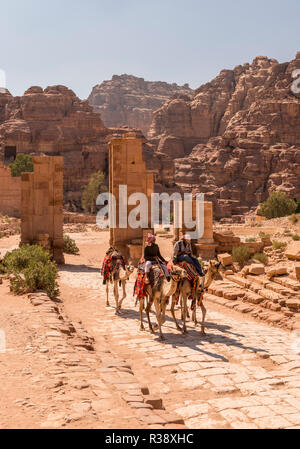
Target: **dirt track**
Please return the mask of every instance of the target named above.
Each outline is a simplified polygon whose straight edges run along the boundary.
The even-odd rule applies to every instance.
[[[0,355],[0,374],[6,381],[1,387],[0,422],[2,427],[93,427],[158,427],[169,422],[179,422],[173,426],[195,428],[300,428],[300,360],[294,335],[284,330],[272,327],[207,301],[207,337],[201,337],[200,332],[189,323],[187,335],[181,335],[175,328],[172,320],[168,319],[164,327],[166,342],[160,343],[156,335],[139,331],[138,310],[132,297],[133,279],[127,285],[128,296],[121,316],[116,316],[113,307],[105,308],[104,290],[99,273],[99,266],[107,245],[107,233],[72,234],[80,248],[80,256],[68,256],[60,274],[62,304],[58,305],[71,323],[82,322],[81,327],[95,340],[94,351],[70,351],[65,346],[65,354],[74,360],[73,371],[63,367],[64,386],[52,387],[58,373],[48,364],[53,361],[45,351],[50,346],[46,328],[49,323],[45,318],[43,306],[33,307],[26,297],[14,297],[9,294],[6,282],[1,288],[1,327],[6,331],[8,352]],[[131,408],[128,395],[141,395],[140,387],[150,390],[151,400],[157,403],[161,399],[166,410],[162,413],[138,406]],[[161,237],[160,245],[165,256],[170,255],[170,240]],[[15,238],[6,239],[6,246],[15,244]]]

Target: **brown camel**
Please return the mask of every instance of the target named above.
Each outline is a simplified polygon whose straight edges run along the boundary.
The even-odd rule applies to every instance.
[[[183,327],[181,328],[178,323],[175,316],[175,309],[176,299],[178,296],[178,294],[172,296],[172,301],[171,310],[172,316],[176,325],[177,329],[185,333],[187,332],[186,327],[186,319],[189,315],[188,314],[188,298],[192,295],[195,303],[192,315],[192,319],[197,327],[197,316],[196,318],[197,305],[200,306],[202,313],[201,330],[201,334],[205,336],[205,323],[206,309],[203,303],[203,296],[208,288],[218,275],[221,265],[222,264],[216,261],[212,260],[208,263],[208,268],[204,277],[202,278],[198,277],[194,292],[189,280],[187,279],[184,280],[179,287],[179,292],[181,303],[181,308],[183,324]]]
[[[153,303],[154,303],[159,332],[159,339],[164,340],[161,328],[165,321],[165,315],[167,303],[169,297],[173,296],[176,291],[178,286],[178,282],[186,277],[186,273],[184,269],[174,265],[172,265],[170,273],[170,279],[169,281],[164,277],[159,278],[159,279],[152,288],[150,284],[146,285],[147,298],[148,296],[147,303],[146,308],[145,308],[149,326],[150,330],[153,334],[154,330],[150,320],[150,311]],[[144,298],[140,300],[140,305],[139,309],[140,313],[140,329],[144,331],[143,316],[144,302]],[[160,267],[153,267],[152,270],[159,270],[160,272]]]
[[[109,306],[109,283],[113,284],[113,288],[114,296],[116,303],[116,309],[115,313],[119,315],[123,300],[127,297],[126,290],[126,282],[131,274],[134,270],[134,265],[126,265],[125,268],[120,264],[117,264],[114,270],[110,274],[109,278],[106,282],[106,306]],[[123,295],[119,301],[119,293],[118,284],[121,283]]]

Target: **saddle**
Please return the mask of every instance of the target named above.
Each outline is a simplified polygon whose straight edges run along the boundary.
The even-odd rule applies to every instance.
[[[146,289],[147,285],[150,285],[153,290],[159,289],[164,276],[162,270],[159,266],[158,262],[153,262],[149,275],[150,284],[146,284],[145,279],[146,278],[145,271],[145,262],[141,262],[143,263],[138,264],[138,269],[136,281],[134,287],[134,295],[141,299],[147,296]]]
[[[195,293],[197,285],[197,282],[199,278],[199,275],[194,265],[188,263],[188,262],[182,261],[184,262],[179,262],[176,264],[185,270],[187,274],[187,278],[191,285],[192,290],[192,294],[190,295],[188,299],[192,301],[191,304],[191,310],[193,310],[196,304]],[[177,290],[175,294],[176,299],[176,303],[178,303],[180,294],[180,286],[183,284],[180,284],[184,281],[181,281],[178,286]]]
[[[123,257],[119,251],[112,247],[110,247],[106,254],[102,264],[101,270],[100,271],[103,277],[103,283],[105,284],[108,278],[109,279],[112,275],[115,278],[117,272],[120,266],[125,269],[126,262],[124,257]]]

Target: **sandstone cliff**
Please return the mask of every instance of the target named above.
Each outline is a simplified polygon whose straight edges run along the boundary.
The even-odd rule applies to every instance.
[[[300,198],[300,95],[295,95],[291,90],[293,70],[300,68],[300,52],[291,63],[279,64],[276,60],[258,56],[252,63],[236,67],[232,70],[223,70],[215,79],[196,90],[192,98],[183,98],[171,99],[155,112],[149,135],[158,152],[175,157],[175,182],[186,191],[206,192],[206,199],[214,202],[214,213],[216,217],[221,217],[241,214],[256,206],[274,189],[284,190],[291,196]]]
[[[155,110],[162,106],[165,101],[174,95],[180,94],[190,94],[193,92],[187,85],[179,86],[175,83],[171,84],[164,82],[154,82],[146,81],[142,78],[124,74],[120,76],[114,74],[111,80],[107,81],[103,81],[100,85],[96,85],[88,98],[89,104],[93,107],[95,112],[100,112],[102,119],[106,126],[111,127],[129,126],[130,127],[141,129],[146,137],[152,120],[152,115]]]
[[[82,101],[70,90],[63,86],[54,86],[48,87],[44,90],[40,87],[30,87],[21,97],[13,97],[8,93],[0,95],[0,143],[1,159],[7,162],[17,153],[21,152],[31,154],[64,155],[64,178],[65,200],[79,205],[82,187],[87,181],[91,173],[95,171],[95,167],[102,170],[106,169],[106,137],[109,131],[103,124],[99,115],[94,113],[87,101]]]
[[[82,189],[87,183],[91,174],[100,169],[108,175],[108,143],[114,133],[118,135],[128,132],[128,128],[116,129],[109,129],[105,127],[98,113],[93,112],[87,101],[80,100],[73,92],[64,86],[52,86],[45,89],[36,86],[30,88],[20,97],[13,97],[8,91],[0,94],[0,160],[7,164],[14,160],[15,155],[20,152],[35,155],[62,155],[64,159],[64,204],[70,206],[71,210],[80,209]],[[165,183],[171,182],[170,177],[174,176],[174,169],[170,169],[170,165],[174,163],[171,158],[164,154],[155,153],[155,146],[148,144],[144,142],[144,155],[148,168],[154,170],[157,190],[164,190],[169,187]],[[140,130],[133,130],[141,135]]]

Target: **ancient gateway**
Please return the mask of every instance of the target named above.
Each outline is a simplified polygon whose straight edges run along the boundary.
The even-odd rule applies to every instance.
[[[59,156],[54,157],[40,156],[33,157],[34,167],[34,173],[23,173],[21,177],[21,243],[26,243],[31,244],[35,243],[40,244],[50,250],[53,255],[53,259],[59,264],[64,263],[63,248],[64,243],[63,240],[63,158]]]
[[[116,209],[118,212],[120,206],[119,189],[119,185],[127,185],[127,198],[133,193],[140,192],[145,194],[148,199],[148,224],[147,228],[132,229],[129,227],[126,229],[119,227],[119,218],[117,213],[116,228],[110,228],[110,245],[116,247],[135,264],[142,256],[143,243],[148,232],[154,232],[151,228],[151,195],[154,191],[154,186],[153,173],[146,168],[142,153],[142,146],[143,140],[137,137],[135,133],[128,133],[119,138],[113,138],[110,143],[109,162],[109,191],[116,199]],[[212,202],[204,202],[204,232],[202,237],[195,242],[197,254],[204,258],[209,258],[214,257],[216,245],[213,239],[213,225]],[[178,228],[174,230],[174,240],[179,240],[180,232],[190,231],[185,228],[180,229]],[[195,217],[196,203],[194,199],[193,204],[193,217]],[[128,206],[127,213],[128,215],[135,206]],[[184,214],[184,208],[182,210]]]

